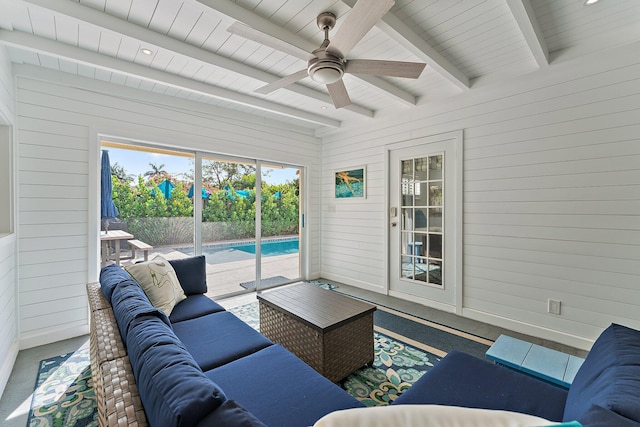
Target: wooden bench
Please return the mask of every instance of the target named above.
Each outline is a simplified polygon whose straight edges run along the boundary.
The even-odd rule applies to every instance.
[[[486,357],[494,362],[543,380],[560,387],[569,389],[578,370],[584,361],[584,359],[504,335],[500,336],[486,353]]]
[[[132,239],[127,241],[131,248],[132,253],[131,254],[131,259],[135,259],[135,253],[137,249],[142,250],[144,254],[144,261],[148,261],[148,255],[149,251],[153,249],[153,246],[150,245],[146,243],[136,239]]]

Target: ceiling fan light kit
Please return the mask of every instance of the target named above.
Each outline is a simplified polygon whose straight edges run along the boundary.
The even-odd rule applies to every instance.
[[[344,73],[343,69],[332,62],[327,62],[316,59],[314,63],[309,65],[308,72],[311,79],[319,83],[326,84],[330,84],[335,82],[341,79]]]

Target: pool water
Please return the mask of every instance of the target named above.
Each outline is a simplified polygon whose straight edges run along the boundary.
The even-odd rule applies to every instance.
[[[261,252],[262,256],[274,256],[299,253],[299,243],[298,238],[294,240],[285,240],[263,241],[261,245]],[[255,242],[250,244],[230,247],[233,249],[246,252],[252,254],[256,254],[256,246]],[[206,254],[207,248],[203,247],[203,254]]]
[[[240,244],[221,244],[206,246],[202,246],[202,253],[206,258],[206,262],[210,264],[220,264],[229,262],[250,260],[255,259],[256,247],[255,242]],[[296,238],[290,239],[266,240],[262,242],[261,249],[262,256],[266,257],[282,255],[295,254],[299,253],[299,240]],[[193,248],[184,248],[179,250],[188,255],[193,255]]]

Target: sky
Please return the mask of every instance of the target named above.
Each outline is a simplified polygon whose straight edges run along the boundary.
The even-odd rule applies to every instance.
[[[183,174],[192,172],[193,166],[193,159],[185,157],[131,150],[108,147],[111,166],[117,163],[125,169],[126,173],[134,176],[143,175],[152,169],[148,163],[153,163],[158,166],[164,165],[163,169],[171,175],[181,179],[186,179]],[[271,169],[268,177],[262,179],[271,184],[280,184],[288,181],[292,181],[297,177],[295,168],[288,168],[284,169]]]

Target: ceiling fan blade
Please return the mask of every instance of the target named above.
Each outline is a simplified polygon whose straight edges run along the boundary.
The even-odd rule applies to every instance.
[[[306,68],[293,74],[284,77],[280,79],[261,87],[255,90],[254,92],[265,95],[270,93],[278,89],[285,87],[298,81],[308,76],[308,72]]]
[[[325,85],[326,86],[334,104],[335,108],[340,108],[352,104],[343,81],[341,79],[333,83]]]
[[[379,60],[363,60],[355,59],[346,61],[345,72],[353,74],[359,74],[396,77],[409,78],[417,79],[427,65],[423,63]]]
[[[347,15],[337,32],[331,39],[326,51],[340,58],[344,58],[351,50],[391,8],[395,4],[395,0],[359,0]]]
[[[306,61],[314,57],[312,54],[280,39],[271,36],[237,21],[236,21],[226,30],[231,33],[283,52]]]

